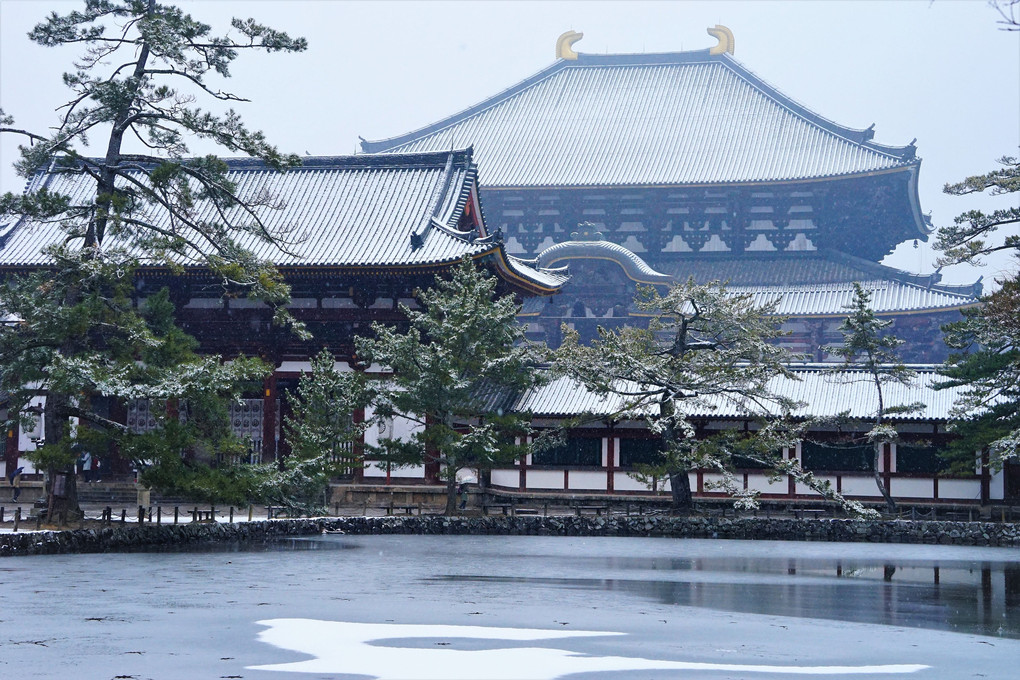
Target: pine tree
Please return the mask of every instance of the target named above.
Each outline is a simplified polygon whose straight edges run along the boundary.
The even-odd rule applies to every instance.
[[[274,196],[243,196],[227,177],[227,164],[212,155],[189,159],[189,141],[204,138],[232,152],[255,156],[272,169],[283,170],[300,162],[296,156],[280,154],[260,132],[249,130],[232,108],[220,116],[197,107],[195,92],[220,102],[245,101],[210,84],[211,77],[229,77],[229,66],[242,50],[301,51],[306,42],[249,20],[233,20],[234,34],[219,36],[178,8],[146,0],[86,0],[83,10],[51,15],[28,35],[43,46],[81,45],[84,51],[63,79],[72,92],[51,135],[15,127],[12,118],[0,111],[0,132],[27,137],[17,169],[23,176],[71,174],[87,177],[92,189],[73,196],[57,194],[38,181],[25,194],[0,196],[0,213],[28,221],[58,223],[67,236],[46,251],[52,265],[40,272],[9,280],[1,304],[8,323],[0,333],[0,362],[6,369],[2,380],[14,393],[14,405],[24,405],[30,389],[45,396],[46,457],[50,477],[62,472],[69,484],[63,510],[75,512],[71,419],[115,432],[119,427],[91,405],[110,399],[126,400],[147,392],[134,386],[130,355],[155,342],[140,315],[129,306],[125,285],[130,286],[139,264],[165,266],[202,265],[222,278],[225,287],[266,300],[278,310],[277,320],[289,323],[284,305],[290,293],[271,264],[252,255],[251,244],[270,242],[286,247],[283,237],[268,231],[259,215],[281,204]],[[205,362],[209,380],[223,378],[229,369]],[[91,158],[86,151],[92,138],[102,140],[103,156]],[[154,382],[165,385],[168,398],[176,368]],[[38,305],[37,314],[27,310],[29,300]]]
[[[664,297],[651,287],[640,287],[636,303],[641,311],[652,316],[647,328],[599,329],[599,337],[589,345],[580,345],[578,334],[568,328],[556,358],[557,368],[597,393],[622,397],[624,404],[616,418],[643,418],[662,439],[660,460],[639,469],[639,475],[650,481],[666,476],[670,483],[674,511],[689,511],[694,505],[688,474],[699,467],[723,474],[720,487],[735,495],[742,507],[755,507],[755,493],[746,493],[728,476],[734,456],[749,457],[771,468],[774,479],[787,474],[859,515],[864,510],[857,504],[846,501],[827,484],[776,453],[783,447],[795,445],[800,430],[787,417],[796,404],[770,390],[769,381],[779,376],[796,379],[786,366],[792,357],[774,342],[781,336],[776,309],[778,301],[757,307],[750,295],[729,293],[721,283],[697,284],[692,281],[672,286]],[[708,437],[687,414],[697,409],[710,410],[721,405],[734,406],[761,424],[753,436],[727,432]]]
[[[520,457],[527,449],[516,443],[530,433],[530,416],[503,411],[504,401],[538,384],[542,377],[536,366],[540,354],[525,340],[523,328],[516,323],[517,305],[512,295],[494,298],[497,281],[466,260],[447,279],[437,278],[434,287],[416,294],[423,312],[400,305],[411,325],[407,333],[373,323],[374,338],[357,338],[357,353],[365,362],[374,362],[393,371],[390,379],[378,387],[379,395],[374,403],[376,419],[406,418],[420,427],[409,440],[383,439],[377,454],[396,465],[438,463],[447,491],[447,515],[456,511],[457,472],[465,468],[484,470]]]
[[[885,386],[891,383],[909,385],[917,374],[900,360],[898,350],[905,342],[886,330],[894,322],[879,319],[870,306],[871,296],[859,283],[854,282],[854,299],[848,307],[850,313],[841,324],[840,329],[844,339],[842,344],[822,348],[827,352],[843,359],[843,365],[833,370],[834,374],[850,381],[855,371],[863,371],[874,386],[877,402],[875,412],[869,421],[870,429],[865,437],[874,450],[872,468],[874,479],[890,513],[896,513],[895,501],[883,482],[879,464],[884,446],[894,443],[898,438],[897,430],[888,421],[891,416],[912,413],[923,409],[925,405],[921,403],[893,405],[887,403]]]
[[[355,415],[366,406],[370,398],[370,391],[363,373],[352,371],[336,371],[334,357],[324,349],[312,361],[312,371],[301,375],[297,390],[292,396],[292,415],[285,420],[284,426],[291,449],[290,455],[280,461],[279,475],[264,486],[271,503],[304,511],[322,507],[328,495],[329,483],[334,477],[351,475],[356,468],[363,465],[363,457],[358,449],[366,425],[362,422],[355,422]]]
[[[946,340],[953,352],[941,370],[945,379],[938,387],[964,387],[963,395],[954,407],[952,428],[959,437],[950,447],[950,456],[956,469],[973,470],[974,451],[988,450],[991,469],[998,470],[1008,461],[1020,461],[1020,274],[1015,272],[999,280],[1000,289],[981,298],[982,307],[964,311],[964,320],[945,326]],[[1014,254],[1014,267],[1020,267],[1020,208],[1013,206],[986,213],[979,210],[967,211],[956,218],[953,224],[939,230],[935,248],[943,250],[942,265],[966,262],[980,264],[983,257],[994,252],[1006,251]],[[959,183],[946,185],[944,192],[961,196],[984,192],[1006,196],[1020,192],[1020,162],[1014,157],[1005,157],[999,160],[1003,167],[987,174],[968,178]],[[1006,231],[1003,238],[997,239],[1000,230]],[[1010,3],[1011,11],[1018,4]]]

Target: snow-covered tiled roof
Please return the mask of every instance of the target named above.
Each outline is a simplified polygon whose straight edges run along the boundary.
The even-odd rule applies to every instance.
[[[877,408],[878,398],[869,374],[857,369],[833,375],[834,365],[807,364],[793,367],[794,378],[776,377],[770,381],[769,388],[773,393],[807,404],[792,415],[803,417],[828,417],[848,413],[849,417],[859,419],[873,417]],[[615,395],[602,396],[594,394],[571,378],[559,377],[548,384],[534,389],[518,397],[512,408],[519,412],[528,412],[537,417],[568,417],[581,415],[608,416],[619,413],[626,405],[625,398]],[[940,380],[935,365],[912,366],[917,375],[910,385],[887,383],[883,385],[885,406],[913,404],[919,402],[925,405],[923,409],[915,413],[897,415],[888,419],[900,422],[949,421],[951,409],[963,388],[933,389]],[[707,397],[703,403],[679,401],[677,409],[694,418],[714,418],[725,419],[746,417],[747,413],[732,403],[717,397]]]
[[[732,286],[727,289],[734,294],[750,294],[758,307],[779,300],[777,314],[784,316],[846,316],[849,307],[854,299],[854,283],[828,283],[779,286]],[[972,296],[919,286],[894,280],[866,280],[858,282],[870,295],[869,307],[877,314],[923,312],[959,309],[977,304],[977,300]]]
[[[285,250],[252,236],[240,236],[239,241],[259,258],[272,261],[282,269],[313,267],[354,268],[424,266],[454,262],[464,257],[497,256],[505,272],[525,281],[527,288],[554,289],[565,279],[562,273],[540,271],[508,257],[497,239],[485,232],[479,216],[479,227],[460,232],[460,220],[475,188],[477,171],[470,149],[440,152],[304,158],[302,166],[280,173],[249,159],[229,159],[228,179],[236,184],[238,194],[245,199],[278,206],[255,208],[266,229],[286,242]],[[41,249],[66,237],[56,221],[39,222],[24,220],[0,228],[0,267],[28,267],[45,265],[49,260]],[[84,173],[62,171],[37,176],[29,189],[44,185],[51,191],[69,196],[74,204],[89,204],[93,199],[96,183]],[[216,208],[207,202],[199,203],[192,218],[196,221],[217,221]],[[166,211],[152,210],[146,218],[160,228],[172,227]],[[232,218],[248,223],[239,207],[226,209]],[[144,261],[145,251],[136,252]]]
[[[469,151],[424,154],[305,158],[302,166],[280,173],[248,159],[230,160],[228,178],[236,184],[238,193],[243,199],[279,202],[282,209],[259,208],[258,215],[269,231],[290,242],[287,251],[253,237],[241,241],[261,258],[271,260],[279,266],[360,266],[448,262],[492,248],[488,242],[474,243],[479,234],[460,235],[452,233],[474,179],[475,169]],[[10,266],[41,265],[47,261],[40,248],[65,237],[56,222],[38,223],[24,221],[8,234],[0,251],[0,264]],[[74,204],[88,204],[95,191],[95,182],[84,173],[54,172],[42,178],[48,190],[69,196]],[[207,202],[197,207],[195,221],[217,221],[215,207]],[[164,211],[153,210],[146,218],[158,227],[171,228],[170,216]],[[412,247],[410,233],[427,229],[437,223],[447,228],[431,229],[419,248]],[[247,223],[240,208],[232,208],[231,218]]]
[[[913,146],[889,147],[871,142],[873,131],[842,127],[818,115],[776,90],[726,54],[714,55],[701,51],[659,54],[617,55],[579,54],[576,60],[560,60],[520,83],[459,113],[407,135],[362,144],[364,152],[419,152],[474,145],[481,168],[481,185],[489,187],[664,185],[777,182],[890,171],[917,165]]]

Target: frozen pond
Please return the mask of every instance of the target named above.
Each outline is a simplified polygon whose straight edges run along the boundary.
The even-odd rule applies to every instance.
[[[1014,677],[1020,656],[1020,550],[927,546],[611,538],[400,536],[325,536],[288,541],[267,549],[27,557],[0,560],[4,588],[0,604],[0,677],[167,678],[377,678],[494,679],[571,677],[579,680],[800,677],[907,678]]]

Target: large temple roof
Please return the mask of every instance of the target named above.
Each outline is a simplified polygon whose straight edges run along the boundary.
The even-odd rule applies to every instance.
[[[384,140],[362,142],[364,152],[422,152],[474,145],[482,169],[480,183],[486,187],[662,186],[785,182],[900,171],[918,167],[913,145],[894,147],[872,143],[873,130],[848,129],[821,117],[772,87],[727,54],[703,50],[677,53],[616,55],[577,54],[577,59],[561,59],[527,79],[466,110],[409,134]]]
[[[493,257],[504,274],[526,287],[551,292],[566,278],[556,273],[539,271],[505,253],[499,240],[487,233],[474,195],[477,172],[471,149],[444,152],[303,158],[303,165],[281,174],[249,159],[229,159],[229,177],[243,198],[277,206],[257,209],[264,227],[287,243],[284,249],[253,237],[242,239],[240,244],[283,269],[314,267],[325,268],[375,268],[442,265],[466,258]],[[66,233],[53,221],[42,223],[22,220],[0,226],[0,267],[44,266],[49,260],[41,248],[64,239]],[[96,187],[93,180],[81,172],[52,170],[33,179],[28,189],[43,187],[70,197],[75,204],[89,204]],[[198,205],[194,220],[217,220],[215,208],[207,203]],[[157,226],[170,227],[168,214],[154,210],[148,218]],[[460,226],[465,210],[475,212],[468,228]],[[239,207],[231,217],[245,222]]]

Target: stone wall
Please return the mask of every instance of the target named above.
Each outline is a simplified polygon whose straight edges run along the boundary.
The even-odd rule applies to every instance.
[[[677,538],[703,538],[943,544],[981,546],[1020,546],[1020,525],[1013,523],[915,521],[859,521],[844,519],[809,519],[630,517],[466,517],[412,516],[408,517],[335,517],[235,523],[197,523],[174,525],[121,526],[98,529],[0,534],[0,556],[69,553],[112,552],[218,542],[267,542],[286,537],[316,535],[325,531],[349,534],[633,536]]]

